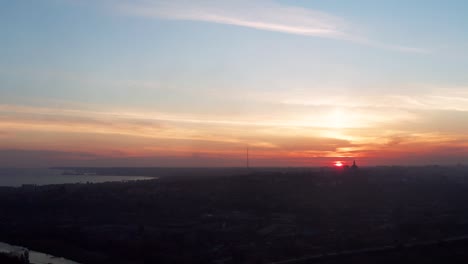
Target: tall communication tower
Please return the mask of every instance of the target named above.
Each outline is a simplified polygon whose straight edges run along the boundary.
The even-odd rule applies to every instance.
[[[248,170],[250,166],[249,161],[249,147],[247,144],[246,151],[246,167]]]

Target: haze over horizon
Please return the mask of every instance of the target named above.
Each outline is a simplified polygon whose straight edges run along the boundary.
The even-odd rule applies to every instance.
[[[350,163],[355,158],[360,165],[414,165],[466,163],[468,159],[468,40],[467,1],[397,1],[264,0],[254,1],[114,0],[46,0],[42,1],[4,1],[0,6],[0,167],[103,166],[244,166],[246,146],[250,149],[251,166],[324,166],[338,160]]]

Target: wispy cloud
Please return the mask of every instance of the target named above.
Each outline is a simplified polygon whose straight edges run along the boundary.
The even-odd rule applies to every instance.
[[[378,45],[389,48],[395,50],[403,52],[413,53],[426,54],[431,53],[432,51],[428,49],[422,48],[412,47],[397,45],[389,45],[389,46],[382,44],[376,44]]]
[[[402,87],[408,91],[402,92],[391,92],[378,95],[372,94],[360,94],[352,99],[354,100],[349,100],[349,94],[342,95],[320,96],[314,93],[301,94],[292,92],[276,94],[273,99],[286,105],[296,105],[321,107],[328,106],[338,106],[350,108],[359,108],[369,112],[369,108],[384,108],[396,110],[447,110],[468,112],[468,87],[463,86],[457,87],[440,87],[428,85],[403,85]],[[391,118],[395,118],[393,115]]]
[[[365,45],[412,53],[428,53],[428,50],[419,48],[388,44],[369,39],[356,33],[356,27],[344,19],[327,13],[311,9],[280,4],[269,0],[247,1],[243,0],[231,1],[213,1],[207,0],[203,1],[171,0],[137,0],[133,1],[121,0],[115,7],[121,12],[125,14],[154,18],[177,20],[198,21],[232,25],[291,34],[345,40]]]
[[[236,25],[264,30],[275,31],[294,34],[335,38],[352,38],[345,33],[346,24],[345,21],[339,18],[325,13],[303,8],[293,7],[281,5],[274,2],[265,0],[255,1],[192,1],[176,0],[166,1],[128,1],[122,2],[119,6],[120,10],[126,13],[143,16],[179,20],[203,21],[224,24]]]

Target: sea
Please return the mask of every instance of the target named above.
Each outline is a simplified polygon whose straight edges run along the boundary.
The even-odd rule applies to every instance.
[[[17,187],[25,185],[40,185],[61,184],[86,183],[120,182],[142,180],[156,179],[154,177],[136,176],[130,176],[86,175],[63,175],[64,170],[41,168],[0,168],[0,186]]]

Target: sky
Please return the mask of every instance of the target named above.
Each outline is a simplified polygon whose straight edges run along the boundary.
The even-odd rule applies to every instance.
[[[368,0],[342,1],[334,0],[239,0],[235,1],[183,0],[21,0],[0,2],[0,167],[96,166],[245,166],[248,146],[251,166],[326,166],[338,161],[366,166],[381,165],[419,165],[468,163],[468,26],[467,1],[397,0],[392,1]]]

